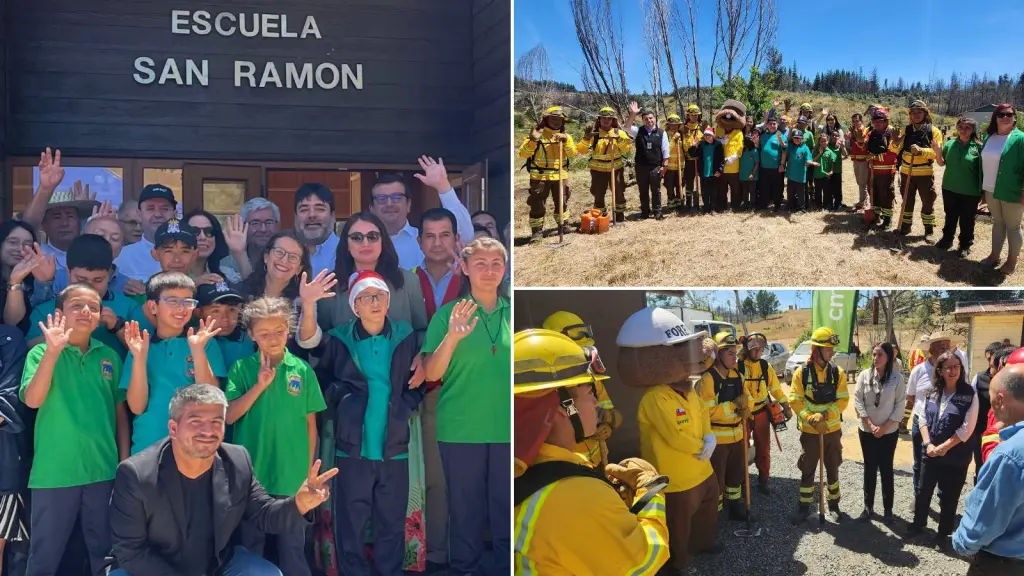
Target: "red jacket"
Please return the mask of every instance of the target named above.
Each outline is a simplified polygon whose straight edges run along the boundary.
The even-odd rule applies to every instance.
[[[421,267],[417,267],[412,270],[418,277],[421,289],[424,296],[428,323],[436,312],[434,293],[427,271]],[[455,273],[452,277],[442,298],[442,307],[457,298],[460,291],[463,279],[461,274]],[[428,381],[426,384],[428,392],[441,386],[442,381]]]
[[[982,463],[986,462],[989,455],[1001,442],[999,431],[996,427],[997,421],[994,412],[990,409],[988,415],[987,426],[982,436],[981,443]]]

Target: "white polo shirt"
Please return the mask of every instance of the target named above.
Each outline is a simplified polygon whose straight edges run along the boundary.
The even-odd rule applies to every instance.
[[[922,403],[929,392],[933,390],[932,378],[934,374],[935,367],[930,358],[917,365],[911,372],[908,378],[907,389],[907,396],[913,396],[915,399],[915,405]]]
[[[161,272],[160,263],[150,254],[155,245],[143,236],[139,242],[124,247],[119,255],[114,261],[119,273],[131,279],[138,280],[144,283],[152,276]]]
[[[423,262],[424,256],[418,242],[418,228],[411,226],[407,219],[405,226],[396,234],[390,236],[398,255],[400,268],[411,270]],[[474,234],[473,226],[470,214],[460,200],[454,189],[438,194],[442,207],[452,212],[456,219],[458,232],[461,242],[466,243],[472,241]]]

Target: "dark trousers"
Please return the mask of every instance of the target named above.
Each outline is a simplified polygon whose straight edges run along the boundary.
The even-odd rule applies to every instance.
[[[815,477],[819,475],[819,442],[824,442],[824,465],[826,477],[826,485],[827,499],[830,506],[838,506],[841,497],[838,473],[842,460],[841,429],[823,435],[801,432],[800,437],[801,451],[797,465],[801,473],[799,504],[802,508],[812,506],[816,501],[814,496],[815,486]]]
[[[438,442],[445,473],[449,505],[449,576],[470,576],[478,573],[484,549],[484,528],[489,524],[498,574],[507,574],[510,570],[511,476],[511,447],[509,443],[483,443],[477,444]]]
[[[894,195],[895,197],[894,186],[895,177],[893,173],[874,173],[871,177],[873,189],[873,206],[879,209],[879,214],[884,217],[893,217]]]
[[[918,176],[909,176],[906,204],[903,210],[902,226],[912,226],[915,205],[917,195],[920,195],[922,203],[921,214],[923,223],[927,226],[935,225],[934,204],[937,197],[934,186],[934,175]],[[902,178],[907,178],[907,174],[901,174],[901,184],[903,184]]]
[[[335,463],[339,471],[336,477],[333,498],[334,532],[340,572],[347,575],[364,575],[401,576],[403,572],[405,537],[405,518],[408,504],[409,482],[408,459],[399,459],[379,461],[360,458],[338,458]],[[374,571],[365,558],[365,545],[367,526],[372,519]]]
[[[881,476],[883,506],[886,512],[891,512],[894,499],[894,477],[893,468],[894,456],[898,440],[898,434],[894,433],[886,434],[879,438],[874,437],[871,433],[858,430],[860,442],[864,459],[864,500],[866,509],[874,510],[874,505],[877,475]]]
[[[712,474],[700,484],[686,491],[665,493],[666,511],[666,520],[669,528],[671,563],[674,568],[682,569],[688,566],[691,555],[706,550],[712,546],[716,538],[718,519],[718,504],[719,496],[717,478]]]
[[[835,210],[839,209],[843,205],[842,192],[842,174],[837,172],[831,175],[826,186],[825,199],[825,205],[826,209]]]
[[[807,196],[806,183],[789,180],[787,187],[787,199],[790,210],[798,210],[806,208],[807,204]]]
[[[111,552],[109,513],[110,497],[113,485],[113,480],[80,486],[50,489],[32,489],[29,561],[26,576],[55,576],[62,559],[68,540],[75,525],[76,519],[80,519],[90,563],[90,568],[94,576],[101,576],[106,573],[104,560]]]
[[[748,466],[743,457],[743,445],[741,441],[728,444],[718,443],[710,459],[718,485],[718,510],[722,509],[723,499],[731,507],[742,508],[746,506],[741,499],[744,480],[744,469]]]
[[[1012,574],[1019,574],[1024,573],[1024,560],[997,556],[984,551],[980,551],[973,560],[965,576],[1006,576]]]
[[[826,192],[828,185],[828,177],[813,180],[813,186],[810,184],[811,180],[809,180],[808,192],[809,200],[809,206],[819,210],[830,208]]]
[[[952,532],[957,507],[961,491],[966,481],[967,465],[960,466],[944,464],[941,458],[924,458],[921,467],[920,482],[915,500],[915,509],[913,525],[922,528],[926,526],[931,499],[937,486],[940,486],[939,500],[940,506],[939,523],[937,532],[941,536],[949,536]]]
[[[284,576],[309,576],[311,572],[305,554],[305,527],[288,532],[276,534],[278,558],[278,566]],[[243,523],[240,529],[241,545],[257,556],[264,557],[266,535],[262,532],[252,523]],[[274,498],[283,499],[282,495]]]
[[[278,568],[268,561],[241,546],[235,546],[234,551],[229,561],[223,565],[214,573],[218,576],[280,576],[281,572]],[[147,576],[145,575],[132,575],[122,569],[117,569],[110,572],[109,576]]]
[[[558,212],[558,201],[559,181],[543,181],[530,179],[528,202],[529,209],[529,218],[531,229],[535,231],[543,228],[546,211],[546,199],[551,196],[553,207],[552,216],[557,222]],[[569,217],[568,203],[570,196],[568,181],[563,186],[562,222],[567,222]]]
[[[742,200],[742,192],[740,186],[739,173],[723,173],[721,177],[721,182],[718,195],[719,201],[715,210],[724,211],[729,207],[729,200],[731,197],[731,205],[733,210],[739,210]]]
[[[720,179],[713,176],[709,177],[700,176],[700,180],[701,198],[705,212],[711,212],[715,207],[717,202]]]
[[[660,212],[662,208],[661,193],[661,169],[660,165],[655,167],[637,165],[636,170],[636,175],[639,193],[641,208],[641,214],[645,217],[650,214],[652,207],[656,212]]]
[[[666,191],[667,207],[670,209],[677,209],[681,207],[680,203],[682,196],[680,185],[680,175],[678,170],[668,170],[663,180],[663,183]]]
[[[754,180],[740,181],[741,195],[741,200],[743,208],[749,208],[753,209],[755,207],[758,182]]]
[[[758,208],[766,208],[772,203],[776,208],[780,208],[783,203],[783,174],[779,172],[777,168],[773,169],[769,168],[761,168],[759,171],[759,184],[757,192],[757,204]]]
[[[968,249],[974,242],[975,219],[981,196],[971,196],[955,193],[942,188],[942,197],[944,205],[945,219],[942,236],[945,241],[952,242],[958,226],[960,230],[959,239],[959,247]]]
[[[603,172],[594,170],[590,170],[591,178],[591,193],[594,198],[594,208],[604,210],[606,205],[605,202],[605,196],[610,186],[612,181],[610,172]],[[625,182],[622,168],[615,170],[615,191],[613,200],[615,213],[620,213],[624,211],[626,207],[625,190]]]
[[[913,486],[915,498],[919,491],[919,487],[921,464],[923,457],[923,438],[920,432],[917,415],[912,417],[911,435],[912,437],[913,463],[912,469],[913,473]],[[938,494],[941,499],[943,488],[940,484],[938,488]]]

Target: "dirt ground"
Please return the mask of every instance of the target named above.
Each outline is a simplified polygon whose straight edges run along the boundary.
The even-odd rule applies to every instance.
[[[770,211],[678,216],[672,213],[663,220],[629,221],[601,235],[569,234],[567,246],[555,247],[557,235],[530,245],[527,200],[528,173],[520,169],[515,176],[515,286],[676,286],[687,287],[770,286],[971,286],[1024,285],[1024,266],[1008,277],[979,266],[978,261],[988,255],[991,245],[991,219],[986,216],[978,216],[973,250],[964,258],[935,248],[924,241],[919,201],[911,235],[901,240],[893,233],[864,232],[862,213],[846,212],[774,213]],[[574,230],[584,210],[593,207],[588,170],[570,172],[570,221]],[[851,162],[844,161],[843,202],[851,207],[858,200]],[[935,205],[937,228],[934,240],[939,238],[944,217],[940,186],[943,168],[936,166],[935,177],[938,198]],[[635,185],[627,187],[627,219],[639,215],[639,194]],[[553,231],[553,221],[549,214],[545,225]]]

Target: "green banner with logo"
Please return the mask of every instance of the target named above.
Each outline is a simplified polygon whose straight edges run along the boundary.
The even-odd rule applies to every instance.
[[[812,330],[823,327],[831,328],[840,338],[840,344],[836,349],[836,353],[846,353],[850,351],[855,325],[857,294],[857,290],[814,290],[812,294]]]

